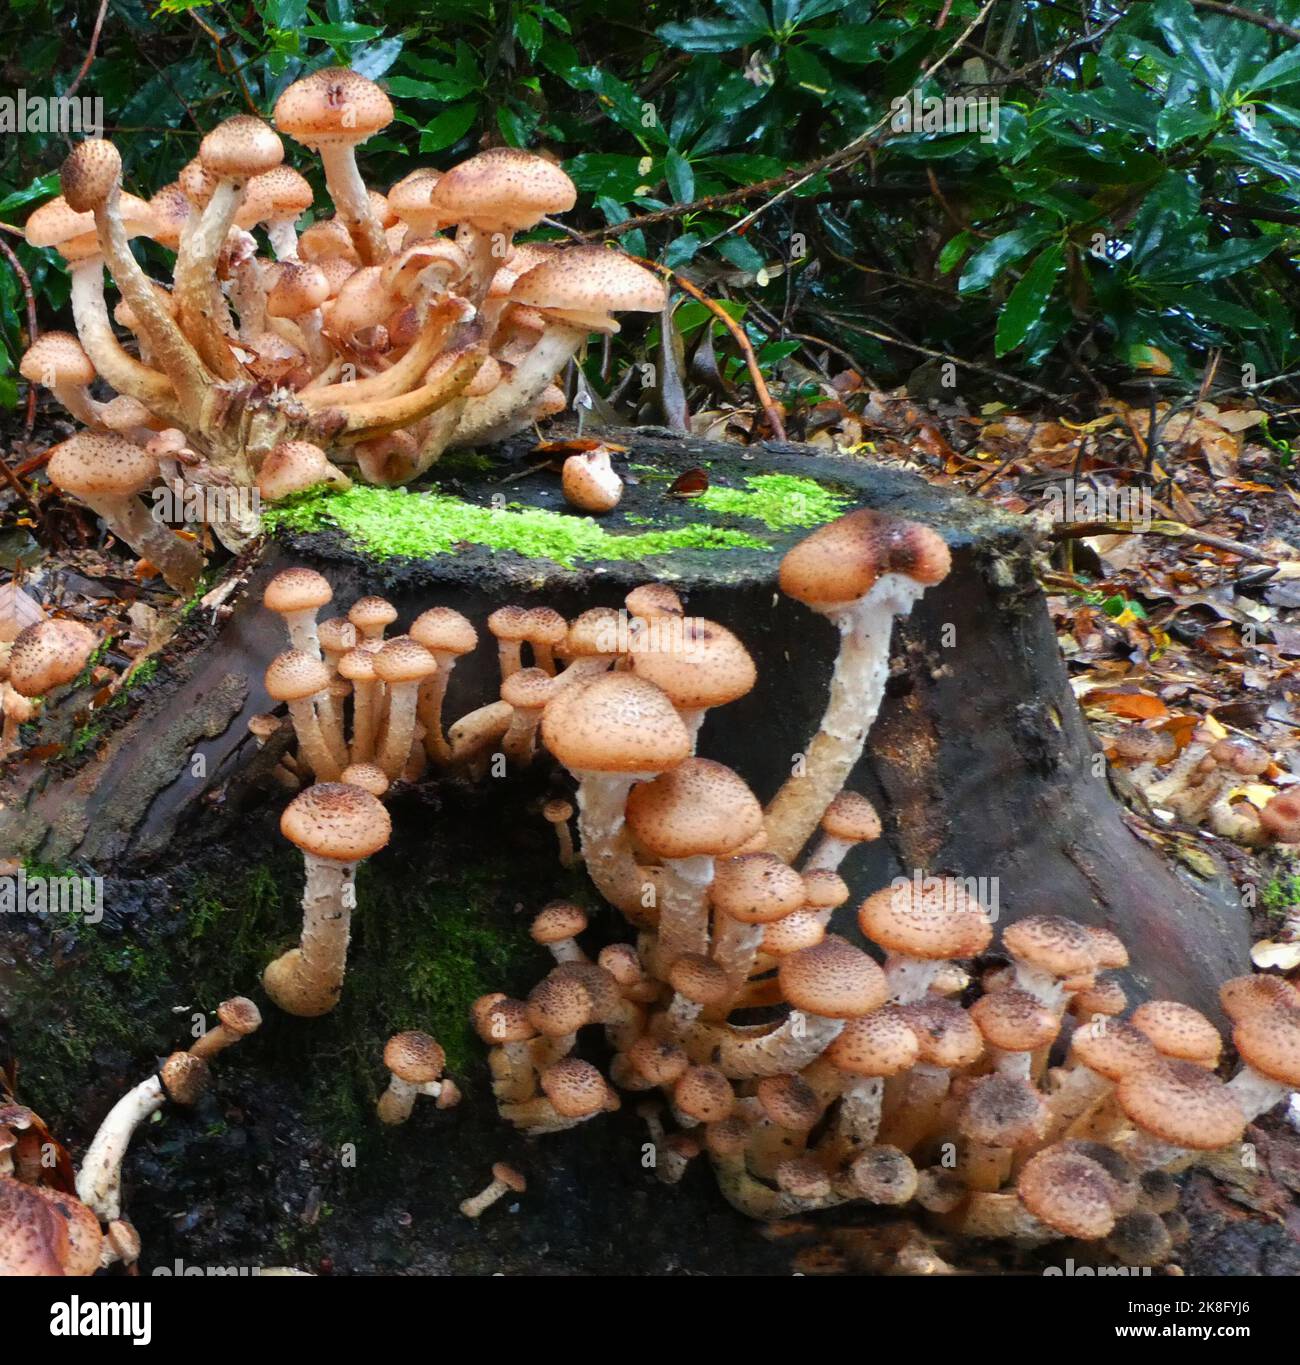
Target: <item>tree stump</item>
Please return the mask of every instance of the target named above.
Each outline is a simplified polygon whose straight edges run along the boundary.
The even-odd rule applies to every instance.
[[[1002,921],[1033,913],[1058,913],[1111,928],[1130,946],[1135,992],[1182,999],[1217,1017],[1217,983],[1247,968],[1247,920],[1225,880],[1198,878],[1134,836],[1071,692],[1033,566],[1024,526],[982,503],[861,459],[828,457],[792,444],[742,448],[640,430],[608,434],[626,445],[635,483],[603,525],[614,536],[679,530],[700,543],[643,559],[576,558],[570,563],[464,541],[448,552],[422,558],[378,558],[338,530],[279,532],[240,566],[239,584],[216,614],[198,612],[165,653],[159,675],[117,718],[95,753],[83,764],[11,764],[2,792],[0,847],[50,865],[78,864],[116,873],[163,872],[175,840],[239,842],[241,821],[270,800],[264,779],[275,753],[256,749],[246,722],[270,706],[260,681],[267,662],[284,646],[280,621],[259,606],[268,577],[287,564],[311,564],[331,579],[340,607],[371,591],[390,597],[405,623],[431,604],[454,606],[480,627],[480,648],[455,669],[447,715],[454,717],[496,697],[496,659],[484,618],[505,602],[551,606],[570,617],[594,605],[620,606],[629,587],[657,578],[682,592],[692,614],[718,620],[739,635],[756,659],[760,682],[748,697],[708,715],[699,752],[733,766],[766,801],[818,726],[836,643],[833,627],[774,588],[779,557],[812,527],[772,524],[752,515],[743,496],[722,508],[673,494],[674,479],[702,469],[712,490],[751,491],[755,475],[807,479],[844,500],[927,522],[945,536],[953,552],[952,572],[894,632],[894,668],[886,700],[851,784],[878,805],[886,831],[881,841],[850,854],[843,870],[854,897],[841,913],[846,933],[857,901],[895,876],[920,872],[986,879]],[[526,464],[529,441],[515,441],[493,458],[439,466],[441,490],[482,508],[501,501],[565,513],[556,476]],[[400,819],[389,856],[414,857],[429,827],[403,828]],[[498,514],[531,547],[551,532],[523,531],[522,513]],[[719,531],[756,542],[741,548],[710,548]],[[799,511],[777,491],[777,522]],[[459,800],[454,789],[436,796],[443,805]]]

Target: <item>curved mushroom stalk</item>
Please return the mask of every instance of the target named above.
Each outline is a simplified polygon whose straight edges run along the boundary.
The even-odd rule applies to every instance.
[[[774,1028],[764,1025],[754,1029],[742,1029],[734,1026],[697,1021],[684,1035],[681,1043],[692,1058],[709,1059],[711,1064],[731,1079],[743,1079],[797,1072],[810,1065],[843,1030],[845,1021],[793,1010],[783,1022]]]
[[[274,1003],[287,1013],[303,1017],[315,1017],[329,1012],[337,1002],[344,982],[350,934],[351,911],[355,903],[355,863],[341,863],[305,854],[307,874],[303,898],[303,924],[300,945],[270,963],[263,974],[263,984]]]
[[[206,365],[220,379],[234,379],[241,370],[228,341],[235,329],[216,281],[217,262],[244,196],[244,182],[223,179],[219,181],[196,224],[181,244],[174,268],[174,286],[183,327]]]
[[[714,856],[698,855],[689,858],[665,860],[658,887],[658,906],[659,910],[657,960],[664,970],[685,953],[707,954],[709,949],[707,894],[714,875]]]
[[[482,397],[469,400],[452,438],[455,445],[462,446],[481,441],[502,424],[528,408],[543,394],[553,378],[577,352],[586,340],[588,332],[553,320],[510,376]]]
[[[645,918],[643,899],[648,878],[636,859],[625,826],[625,811],[628,794],[638,781],[651,779],[653,774],[618,774],[578,770],[572,773],[578,783],[577,795],[579,839],[586,870],[596,888],[609,903],[637,921]],[[664,900],[656,888],[656,899]]]
[[[712,1161],[720,1192],[733,1208],[752,1219],[770,1222],[845,1203],[850,1196],[834,1192],[817,1195],[800,1195],[773,1188],[750,1174],[743,1153],[712,1153]]]
[[[80,498],[97,513],[109,529],[137,553],[155,566],[167,583],[179,593],[188,596],[198,583],[203,567],[203,554],[198,541],[182,539],[163,522],[155,518],[137,496],[124,499],[98,498],[81,493]]]
[[[866,737],[880,707],[889,673],[890,643],[895,618],[906,618],[928,586],[904,574],[886,573],[860,600],[823,611],[841,631],[841,645],[834,667],[827,706],[819,730],[808,746],[802,772],[786,781],[766,809],[767,848],[788,861],[793,860],[814,831],[830,803],[844,785],[864,749]]]

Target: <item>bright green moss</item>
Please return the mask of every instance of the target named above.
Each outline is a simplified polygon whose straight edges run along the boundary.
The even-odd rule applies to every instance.
[[[581,560],[637,560],[682,549],[767,548],[767,542],[742,531],[695,525],[661,531],[619,535],[591,519],[527,507],[487,508],[434,492],[414,493],[404,489],[357,486],[344,493],[309,493],[266,515],[272,528],[311,532],[334,525],[358,548],[380,558],[406,557],[424,559],[451,551],[459,543],[470,542],[496,551],[510,550],[530,558],[548,559],[569,568]]]
[[[814,480],[798,476],[774,473],[749,476],[745,480],[748,491],[720,486],[712,486],[694,500],[716,514],[731,515],[759,520],[774,530],[782,531],[821,525],[838,517],[852,503],[848,497],[825,488]]]

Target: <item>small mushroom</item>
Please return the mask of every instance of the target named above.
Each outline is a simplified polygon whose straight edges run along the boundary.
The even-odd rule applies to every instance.
[[[496,1162],[492,1168],[492,1181],[476,1195],[462,1201],[459,1207],[462,1214],[474,1220],[503,1197],[510,1193],[521,1194],[527,1189],[526,1178],[513,1167],[503,1162]]]

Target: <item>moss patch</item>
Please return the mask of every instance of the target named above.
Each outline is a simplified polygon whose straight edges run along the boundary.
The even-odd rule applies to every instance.
[[[774,530],[782,531],[814,527],[833,520],[849,507],[852,500],[846,496],[828,489],[812,479],[783,474],[761,474],[747,477],[745,490],[719,486],[712,486],[694,500],[714,513],[759,520]]]
[[[629,531],[593,519],[516,504],[503,508],[483,507],[443,493],[357,486],[344,493],[307,492],[265,514],[270,529],[309,532],[335,527],[357,548],[377,558],[425,559],[453,551],[458,545],[469,543],[573,567],[580,561],[640,560],[681,550],[768,549],[771,542],[751,529],[694,522],[666,529]],[[819,525],[836,517],[851,500],[807,478],[781,474],[748,476],[745,489],[714,487],[690,504],[727,518],[753,521],[768,530],[784,531]],[[647,526],[646,517],[628,514],[624,525]]]
[[[663,531],[618,535],[593,520],[518,505],[500,509],[481,507],[444,494],[359,486],[343,493],[309,493],[266,515],[270,528],[310,532],[335,526],[358,548],[380,559],[402,557],[424,559],[450,552],[465,541],[497,551],[510,550],[530,558],[548,559],[568,568],[583,560],[638,560],[683,549],[767,548],[768,543],[746,532],[696,524]]]

